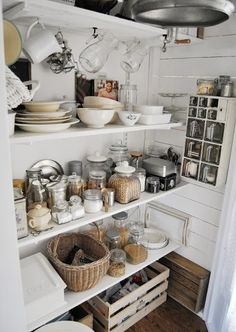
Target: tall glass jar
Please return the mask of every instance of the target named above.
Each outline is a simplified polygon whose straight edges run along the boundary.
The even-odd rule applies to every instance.
[[[108,157],[109,157],[112,170],[114,170],[115,167],[118,166],[124,161],[130,162],[130,155],[128,151],[128,147],[124,144],[121,143],[123,142],[117,142],[109,147]]]
[[[72,195],[77,195],[81,197],[82,197],[83,193],[83,182],[80,175],[73,174],[69,176],[68,177],[67,195],[68,201]]]
[[[26,200],[27,206],[27,211],[34,208],[38,204],[44,207],[47,207],[47,196],[45,188],[42,182],[42,170],[40,169],[34,168],[36,169],[30,169],[26,170],[27,178]]]
[[[109,250],[115,249],[119,249],[121,248],[120,235],[118,231],[116,229],[112,228],[107,230],[105,239],[105,243]]]
[[[96,153],[87,157],[87,163],[85,167],[85,176],[86,180],[88,180],[90,172],[93,171],[104,171],[106,174],[106,180],[108,180],[111,175],[111,170],[109,165],[107,161],[109,159],[105,156],[101,156],[97,151]]]
[[[109,180],[108,185],[110,187],[114,189],[115,189],[115,199],[117,202],[125,204],[140,198],[141,187],[139,179],[133,174],[135,172],[135,168],[130,166],[129,166],[127,162],[123,162],[123,166],[119,166],[115,168],[115,174],[113,174]]]
[[[120,235],[121,248],[124,248],[125,246],[128,242],[129,235],[128,220],[128,213],[124,211],[111,216],[114,220],[114,224],[115,230],[116,228]]]
[[[124,110],[127,111],[132,112],[133,108],[133,105],[137,104],[137,86],[135,85],[125,84],[121,84],[120,89],[119,101],[123,104],[124,104]]]

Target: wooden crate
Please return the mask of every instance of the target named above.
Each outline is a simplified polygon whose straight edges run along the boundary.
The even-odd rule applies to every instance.
[[[97,332],[122,332],[124,331],[141,319],[157,307],[166,301],[167,295],[166,290],[168,287],[168,283],[169,269],[157,262],[156,262],[144,269],[145,270],[150,280],[146,283],[124,297],[112,304],[105,302],[98,296],[94,297],[89,301],[90,309],[94,317],[94,330]]]
[[[93,329],[93,315],[89,309],[89,307],[87,303],[84,303],[76,307],[71,310],[70,311],[75,320]]]
[[[197,264],[174,252],[170,253],[159,260],[161,263],[170,269],[169,285],[167,293],[171,297],[191,310],[197,313],[204,307],[207,289],[209,280],[210,272]]]

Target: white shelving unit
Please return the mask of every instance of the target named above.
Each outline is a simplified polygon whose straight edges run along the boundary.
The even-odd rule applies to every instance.
[[[30,235],[26,237],[19,240],[18,245],[19,249],[28,246],[39,243],[41,241],[48,239],[61,233],[73,231],[81,227],[104,218],[108,218],[114,214],[140,206],[150,202],[174,192],[177,191],[185,185],[184,181],[175,188],[170,191],[161,191],[157,194],[153,194],[145,192],[141,193],[141,199],[131,202],[127,204],[123,204],[115,203],[113,207],[107,212],[102,211],[98,213],[94,214],[86,214],[83,218],[70,222],[66,224],[58,225],[55,223],[53,223],[53,228],[47,231],[42,232],[36,236]]]
[[[169,124],[149,125],[141,125],[137,124],[133,126],[115,125],[116,124],[107,125],[103,128],[98,129],[90,128],[84,126],[80,124],[72,127],[64,131],[55,133],[32,133],[21,131],[20,130],[15,132],[14,136],[10,138],[11,143],[16,144],[32,143],[34,142],[54,140],[61,139],[81,137],[99,135],[119,133],[133,132],[147,130],[162,130],[167,129],[176,128],[182,125],[181,123],[167,123]]]
[[[40,319],[35,321],[27,326],[29,332],[35,329],[67,311],[97,295],[98,294],[128,277],[138,271],[151,264],[155,261],[166,255],[172,251],[177,249],[180,246],[177,243],[170,241],[166,247],[156,250],[148,250],[148,257],[146,261],[140,264],[132,265],[126,262],[126,272],[124,276],[118,278],[114,278],[107,275],[103,277],[99,283],[94,287],[86,291],[80,292],[67,291],[65,294],[65,301],[66,301],[65,305],[55,311],[48,314]]]

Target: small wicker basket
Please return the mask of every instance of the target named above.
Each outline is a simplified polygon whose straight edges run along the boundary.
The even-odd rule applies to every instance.
[[[109,267],[109,262],[110,254],[108,248],[101,242],[96,240],[87,234],[79,233],[67,233],[56,236],[49,241],[47,247],[49,258],[53,265],[67,285],[70,290],[76,291],[83,291],[94,287],[102,277],[106,274]],[[80,266],[75,266],[64,263],[69,253],[75,246],[78,246],[88,255],[97,259],[96,261],[91,263]]]

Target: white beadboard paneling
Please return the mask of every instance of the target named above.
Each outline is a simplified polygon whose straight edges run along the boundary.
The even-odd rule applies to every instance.
[[[194,201],[197,201],[202,204],[213,208],[218,210],[222,210],[223,198],[223,193],[219,193],[211,190],[209,189],[203,188],[197,185],[192,184],[188,184],[180,189],[177,194],[179,195],[177,196],[181,196]]]
[[[224,57],[207,57],[205,58],[195,58],[173,59],[161,60],[160,73],[160,77],[193,77],[206,78],[214,76],[215,77],[222,75],[222,70],[225,75],[228,75],[236,77],[236,67],[231,64],[236,62],[236,57],[230,58],[228,59]]]
[[[204,35],[205,37],[216,36],[227,35],[236,33],[235,20],[236,22],[236,13],[233,13],[230,18],[226,21],[218,25],[210,27],[205,28],[204,31]]]
[[[172,194],[167,197],[160,198],[160,202],[180,210],[198,218],[211,224],[217,226],[219,225],[220,213],[220,211],[209,207],[200,203],[196,201],[190,200],[175,194]]]
[[[181,132],[182,131],[167,130],[163,130],[161,131],[156,131],[155,134],[155,141],[158,142],[168,144],[170,145],[175,144],[173,145],[181,147],[184,145],[185,133]]]
[[[192,217],[191,220],[191,233],[197,234],[203,238],[207,239],[213,242],[215,242],[217,237],[218,227],[215,226],[207,223],[207,222],[201,220],[194,217]]]
[[[211,271],[212,262],[213,258],[214,246],[212,246],[212,252],[207,254],[195,248],[191,247],[182,247],[175,251],[179,254],[207,269],[210,271]]]

